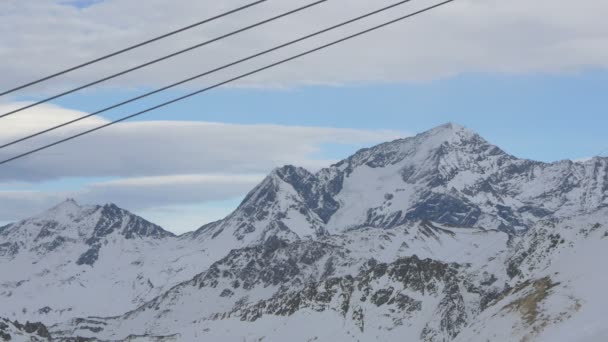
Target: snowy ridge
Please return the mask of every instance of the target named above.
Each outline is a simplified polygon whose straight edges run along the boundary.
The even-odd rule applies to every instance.
[[[56,341],[79,337],[103,340],[208,341],[376,341],[569,341],[598,342],[608,340],[602,317],[608,317],[608,298],[603,291],[608,280],[596,261],[608,257],[608,158],[595,158],[578,164],[570,161],[544,163],[514,158],[463,126],[447,124],[424,133],[361,150],[349,158],[316,173],[290,165],[275,170],[248,195],[230,216],[178,237],[114,205],[84,207],[70,200],[39,216],[0,229],[0,273],[8,275],[0,281],[1,317],[44,322]]]

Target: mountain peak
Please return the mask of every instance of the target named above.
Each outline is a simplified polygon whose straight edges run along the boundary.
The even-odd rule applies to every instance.
[[[277,177],[281,180],[290,183],[295,178],[307,178],[312,177],[312,174],[307,170],[301,167],[297,167],[292,165],[286,165],[282,167],[276,168],[271,172],[270,177]]]
[[[28,240],[33,242],[28,248],[38,248],[40,244],[45,244],[54,239],[58,239],[62,242],[69,240],[76,241],[84,239],[90,244],[110,235],[115,232],[123,236],[127,239],[140,238],[162,238],[175,236],[173,234],[156,225],[113,204],[107,204],[103,206],[95,205],[80,205],[73,199],[67,199],[54,207],[36,216],[11,225],[11,230],[15,235],[11,235],[15,240],[24,241]]]
[[[448,123],[411,137],[405,138],[381,144],[370,148],[362,149],[352,156],[334,166],[350,169],[364,164],[373,168],[384,167],[401,163],[410,164],[420,168],[422,164],[432,164],[433,168],[442,159],[454,159],[458,162],[463,160],[462,155],[467,155],[466,159],[475,159],[482,155],[507,155],[503,151],[489,143],[474,131],[463,126],[452,123]],[[452,158],[449,156],[457,156]]]
[[[107,203],[102,206],[102,209],[110,210],[115,211],[119,211],[123,210],[123,209],[119,207],[115,204],[110,202],[111,203]]]
[[[474,131],[470,129],[460,125],[452,123],[447,123],[422,133],[416,136],[416,138],[426,140],[424,144],[438,145],[445,143],[460,143],[464,141],[470,141],[477,140],[485,142],[485,140]]]
[[[109,203],[99,208],[100,217],[95,227],[94,236],[97,237],[106,236],[116,231],[128,239],[139,238],[158,238],[173,237],[174,235],[161,227],[146,220],[112,203]]]
[[[429,160],[438,161],[442,159],[449,164],[461,164],[462,167],[472,166],[476,164],[490,156],[499,156],[509,158],[509,155],[496,146],[490,143],[474,131],[466,127],[452,123],[447,123],[417,135],[411,138],[403,139],[398,143],[399,149],[409,161],[418,164],[425,160]],[[462,164],[463,160],[468,160],[468,163]]]
[[[76,208],[74,207],[80,208],[80,206],[76,201],[75,199],[71,198],[67,198],[62,202],[55,206],[54,208]]]
[[[84,208],[72,198],[68,198],[62,202],[42,214],[42,216],[53,217],[53,218],[62,217],[71,217],[81,213]]]
[[[466,128],[466,127],[452,122],[448,122],[448,123],[443,124],[431,129],[431,131],[436,130],[453,131],[457,131],[470,130]]]

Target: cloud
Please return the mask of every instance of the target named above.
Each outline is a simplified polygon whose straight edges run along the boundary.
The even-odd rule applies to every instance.
[[[85,115],[85,113],[79,111],[64,108],[50,104],[46,104],[20,112],[14,115],[3,118],[0,127],[0,142],[8,142],[24,136],[38,132],[45,129],[71,120]],[[73,132],[89,128],[106,123],[105,119],[98,117],[92,117],[85,120],[72,124],[69,129],[64,129],[63,132]],[[17,102],[13,103],[0,104],[0,113],[6,113],[18,109],[30,104],[29,102]]]
[[[372,144],[401,137],[408,134],[386,130],[377,131],[352,129],[271,125],[244,125],[200,122],[168,121],[141,121],[119,124],[2,166],[0,170],[0,181],[45,181],[69,177],[143,177],[197,174],[266,174],[275,167],[293,163],[314,170],[328,165],[332,162],[313,157],[321,150],[323,144]],[[0,126],[0,142],[8,142],[33,130],[85,114],[52,106],[43,106],[24,114],[6,118]],[[100,118],[95,118],[76,127],[69,127],[17,145],[0,150],[0,158],[5,159],[31,149],[106,122]],[[0,105],[0,110],[7,108]]]
[[[583,2],[544,0],[459,0],[444,7],[397,25],[266,72],[238,84],[253,86],[289,86],[314,83],[337,84],[352,82],[385,82],[431,80],[471,72],[514,73],[545,72],[570,72],[590,67],[606,68],[608,64],[608,30],[603,13],[608,12],[608,2],[601,0],[588,0]],[[78,9],[56,0],[4,0],[0,5],[0,43],[2,57],[0,87],[7,88],[129,45],[241,5],[244,1],[149,0],[144,7],[139,0],[108,0],[85,9]],[[112,87],[132,87],[163,85],[317,30],[393,2],[388,0],[333,0],[311,9],[231,38],[109,83]],[[303,0],[269,2],[191,31],[76,73],[33,91],[57,91],[60,87],[82,83],[169,53],[307,3]],[[427,6],[434,2],[413,1],[407,5],[363,22],[288,49],[195,84],[200,85],[218,81],[287,56]]]

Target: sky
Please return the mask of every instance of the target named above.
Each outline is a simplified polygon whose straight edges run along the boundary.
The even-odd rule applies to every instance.
[[[566,159],[577,160],[608,153],[607,117],[605,95],[608,91],[608,27],[603,24],[608,5],[605,1],[585,0],[576,3],[559,0],[460,0],[410,20],[173,105],[0,167],[0,225],[34,215],[70,197],[84,204],[115,203],[179,234],[230,214],[244,196],[274,168],[290,163],[316,171],[352,154],[361,148],[421,132],[450,121],[469,127],[494,144],[518,157],[550,162]],[[37,0],[29,1],[5,0],[0,5],[0,91],[245,4],[241,1],[149,0],[143,8],[137,0],[73,1]],[[0,120],[0,142],[6,142],[102,108],[392,3],[391,1],[332,0],[289,17],[142,70]],[[301,0],[271,1],[152,45],[0,99],[1,113],[136,65],[309,3]],[[205,78],[18,145],[0,150],[2,159],[213,84],[437,2],[415,0],[385,14]]]

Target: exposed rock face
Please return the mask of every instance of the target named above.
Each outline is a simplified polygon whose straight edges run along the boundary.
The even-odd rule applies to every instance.
[[[242,341],[353,341],[575,341],[585,325],[586,342],[608,340],[602,317],[608,316],[608,298],[605,294],[606,272],[598,272],[598,261],[608,257],[608,158],[595,158],[582,164],[565,161],[550,164],[514,158],[466,128],[448,124],[418,135],[365,149],[330,167],[314,173],[290,165],[277,169],[247,195],[239,207],[225,219],[206,225],[195,232],[176,237],[157,226],[113,205],[84,207],[70,200],[38,217],[0,228],[0,274],[10,274],[0,282],[1,316],[44,321],[56,340]],[[21,267],[35,270],[26,276],[13,271]],[[74,296],[64,298],[53,288],[59,288]]]
[[[109,204],[100,208],[100,218],[95,227],[93,235],[89,240],[89,244],[100,238],[109,235],[117,231],[127,239],[144,238],[153,238],[160,239],[175,236],[171,233],[166,231],[160,227],[128,212],[120,208],[113,204]]]
[[[45,325],[41,323],[33,323],[27,322],[23,325],[17,321],[12,322],[9,320],[4,318],[0,318],[0,340],[5,341],[30,341],[35,342],[50,341],[51,337]]]

